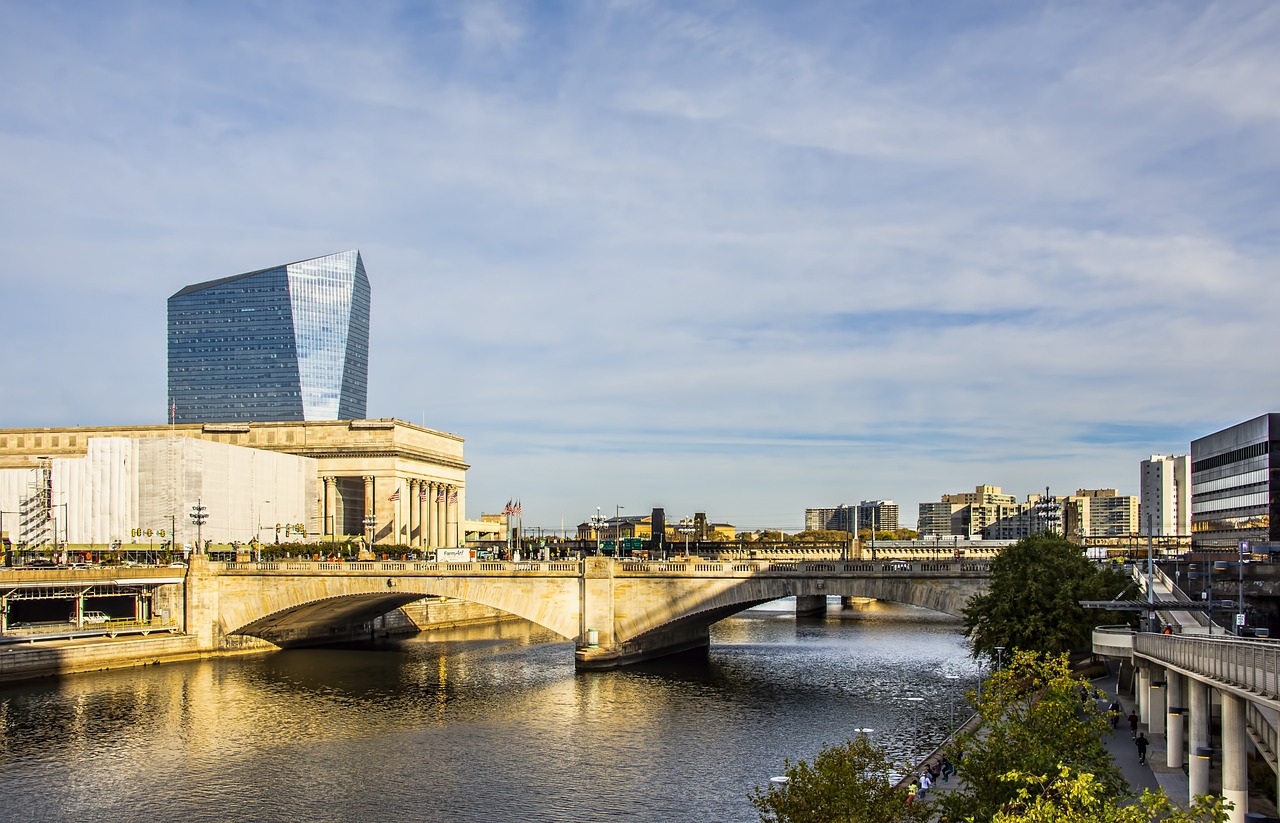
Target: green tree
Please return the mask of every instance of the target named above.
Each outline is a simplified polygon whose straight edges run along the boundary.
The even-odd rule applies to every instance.
[[[986,593],[972,596],[964,611],[966,634],[971,638],[974,655],[993,654],[996,647],[1058,653],[1081,648],[1089,643],[1093,627],[1105,621],[1104,613],[1080,607],[1078,600],[1111,600],[1129,584],[1121,572],[1095,565],[1083,555],[1082,550],[1059,535],[1044,533],[1024,538],[1003,551],[992,561],[990,583]]]
[[[771,783],[766,789],[754,788],[750,794],[750,799],[764,823],[903,823],[928,820],[931,816],[930,804],[923,802],[907,803],[907,790],[895,788],[890,776],[894,771],[894,765],[885,752],[871,743],[864,734],[855,739],[838,746],[824,746],[811,765],[802,760],[796,763],[786,762],[784,774],[788,779],[785,784]]]
[[[1035,800],[1029,788],[1058,774],[1064,765],[1076,772],[1089,775],[1090,784],[1101,800],[1108,801],[1121,797],[1128,789],[1101,738],[1111,730],[1090,684],[1072,677],[1066,655],[1053,656],[1017,651],[1004,669],[991,677],[977,708],[982,722],[976,731],[957,736],[953,753],[963,781],[961,788],[940,797],[936,803],[944,810],[944,819],[956,821],[989,821],[1000,811],[1020,800]],[[1006,776],[1015,772],[1023,776],[1020,782],[1009,781]]]
[[[1088,774],[1063,766],[1055,776],[1036,776],[1017,771],[1005,775],[1006,781],[1018,787],[1016,798],[992,818],[992,823],[1223,823],[1227,820],[1226,806],[1222,798],[1203,796],[1196,798],[1188,812],[1176,807],[1162,791],[1155,792],[1145,791],[1136,803],[1115,800]]]

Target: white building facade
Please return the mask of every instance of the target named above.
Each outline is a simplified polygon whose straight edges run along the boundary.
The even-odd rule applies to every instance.
[[[1191,459],[1189,455],[1174,456],[1152,455],[1149,459],[1142,461],[1140,472],[1139,517],[1138,530],[1141,535],[1186,537],[1191,535]],[[1148,526],[1150,516],[1150,532]]]
[[[162,545],[176,532],[178,546],[195,544],[197,529],[190,516],[195,506],[202,505],[207,517],[199,532],[205,542],[222,543],[275,540],[277,523],[314,535],[319,533],[319,484],[315,459],[183,437],[155,438],[91,437],[84,456],[41,459],[37,467],[0,469],[0,511],[4,512],[3,529],[12,543],[34,546],[71,545]]]

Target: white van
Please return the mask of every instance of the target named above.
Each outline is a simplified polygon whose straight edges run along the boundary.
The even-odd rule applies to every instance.
[[[90,624],[105,624],[110,618],[106,613],[99,611],[84,611],[82,617],[82,623],[87,625]],[[69,616],[68,622],[72,624],[76,624],[76,617],[74,613]]]

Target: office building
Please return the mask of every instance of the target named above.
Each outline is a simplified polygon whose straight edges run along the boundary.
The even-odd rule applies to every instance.
[[[877,532],[896,531],[899,527],[899,507],[893,500],[875,500],[873,501],[863,501],[859,502],[857,521],[859,529],[873,529]]]
[[[855,529],[854,521],[856,516],[856,511],[854,507],[841,504],[833,508],[809,508],[805,510],[805,530],[810,531],[830,530],[848,532],[852,533]]]
[[[1071,539],[1095,539],[1128,537],[1138,531],[1139,497],[1120,495],[1116,489],[1078,489],[1075,494],[1067,497],[1059,503],[1062,515],[1062,534]]]
[[[1280,468],[1271,458],[1280,448],[1280,414],[1269,413],[1191,441],[1191,525],[1193,550],[1236,550],[1242,540],[1254,543],[1280,541],[1280,520],[1273,509],[1280,504],[1280,483],[1273,471]]]
[[[1140,509],[1138,532],[1144,535],[1148,534],[1148,516],[1150,516],[1150,535],[1157,537],[1168,536],[1185,537],[1191,535],[1191,459],[1189,455],[1173,456],[1154,455],[1140,463]]]
[[[370,288],[359,252],[353,250],[188,286],[168,299],[168,346],[169,420],[175,423],[214,423],[316,421],[363,419],[366,413],[370,300]]]

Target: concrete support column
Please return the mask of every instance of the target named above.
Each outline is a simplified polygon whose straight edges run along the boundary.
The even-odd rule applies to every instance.
[[[402,509],[401,490],[398,479],[392,477],[392,482],[394,486],[394,490],[389,499],[391,506],[391,521],[392,525],[391,534],[392,538],[390,542],[392,545],[401,544],[403,539],[401,533],[403,522],[401,513]]]
[[[375,511],[374,486],[374,478],[371,476],[363,476],[362,478],[364,485],[364,513],[361,525],[361,534],[370,540],[371,544],[376,540],[376,527],[371,531],[365,524],[369,516],[374,515]]]
[[[429,524],[428,507],[427,502],[429,495],[429,483],[421,479],[418,483],[418,495],[415,499],[414,505],[418,508],[419,529],[417,546],[428,547],[430,542],[428,534]]]
[[[411,478],[408,482],[409,491],[407,504],[409,511],[409,529],[407,542],[409,546],[417,547],[420,531],[420,524],[419,515],[420,509],[418,500],[420,481]]]
[[[1144,664],[1135,671],[1135,700],[1140,723],[1149,725],[1150,719],[1150,690],[1151,674],[1147,664]]]
[[[1167,688],[1166,749],[1166,767],[1173,769],[1181,769],[1186,752],[1186,745],[1184,735],[1184,714],[1186,703],[1186,677],[1176,672],[1166,670]]]
[[[335,535],[338,531],[336,500],[336,478],[332,475],[323,477],[324,489],[324,503],[323,510],[322,535]]]
[[[1225,800],[1235,804],[1235,808],[1229,812],[1228,821],[1232,823],[1244,823],[1248,808],[1247,748],[1245,726],[1245,699],[1224,691],[1220,693],[1222,712],[1221,722],[1222,730],[1222,795]]]
[[[1189,801],[1199,795],[1207,794],[1209,790],[1209,760],[1207,756],[1201,756],[1200,751],[1210,748],[1210,714],[1211,708],[1209,686],[1197,680],[1189,679],[1188,686],[1190,715],[1189,720],[1189,730],[1190,734],[1188,759]]]
[[[1166,726],[1167,696],[1164,680],[1165,674],[1163,667],[1153,666],[1150,670],[1148,689],[1148,729],[1151,734],[1164,735]]]

